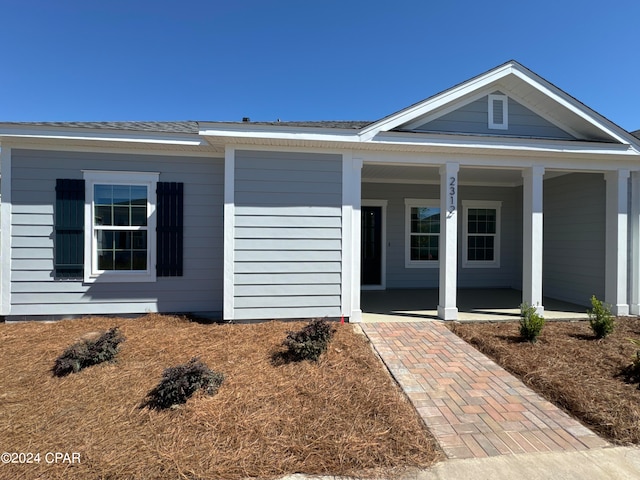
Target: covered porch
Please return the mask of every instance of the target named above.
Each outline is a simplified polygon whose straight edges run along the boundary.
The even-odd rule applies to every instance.
[[[391,289],[383,291],[362,291],[361,297],[362,317],[362,322],[393,321],[410,321],[439,319],[437,308],[438,302],[438,288],[428,289]],[[522,291],[508,288],[467,288],[457,290],[458,321],[511,321],[518,320],[520,316],[519,306],[522,302]],[[545,309],[544,314],[546,320],[567,320],[572,319],[587,320],[587,307],[547,297],[543,297]]]
[[[361,168],[361,202],[362,214],[361,237],[361,308],[363,322],[380,315],[453,320],[483,320],[518,319],[522,302],[532,305],[548,319],[585,319],[589,300],[593,294],[611,305],[614,314],[628,315],[626,258],[627,244],[627,184],[629,172],[625,170],[578,172],[566,169],[553,169],[540,166],[526,167],[465,166],[455,162],[442,165],[411,164],[408,157],[379,163],[370,157],[365,159]],[[543,284],[552,297],[543,296]]]

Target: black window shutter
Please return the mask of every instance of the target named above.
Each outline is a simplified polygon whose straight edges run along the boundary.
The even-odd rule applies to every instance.
[[[84,219],[85,197],[85,181],[81,179],[56,179],[55,231],[55,278],[66,279],[82,279],[84,275]]]
[[[183,276],[183,183],[171,182],[157,182],[157,189],[157,277]]]

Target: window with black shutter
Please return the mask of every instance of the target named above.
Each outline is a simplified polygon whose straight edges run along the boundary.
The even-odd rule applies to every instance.
[[[143,241],[146,234],[146,222],[138,217],[147,210],[135,186],[100,184],[92,182],[93,199],[85,200],[85,179],[57,179],[56,186],[55,222],[54,242],[55,254],[54,275],[56,279],[83,280],[85,275],[85,261],[90,263],[87,268],[93,274],[89,281],[97,275],[134,272],[146,268],[144,260],[147,242]],[[156,233],[155,252],[151,249],[148,253],[156,260],[155,277],[183,276],[183,183],[173,182],[156,182],[155,215]],[[90,222],[85,222],[85,205],[87,201],[93,204],[93,217]],[[90,235],[94,251],[85,254],[85,235]],[[121,281],[136,280],[130,277],[121,277]],[[112,191],[110,196],[105,193],[110,186]],[[122,193],[128,188],[129,195]],[[120,217],[128,221],[119,221]],[[110,202],[104,201],[109,196]]]

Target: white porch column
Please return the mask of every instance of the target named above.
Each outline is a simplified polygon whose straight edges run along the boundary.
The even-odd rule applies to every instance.
[[[612,313],[616,315],[629,315],[629,307],[627,300],[627,202],[629,170],[620,170],[613,172],[605,173],[606,189],[606,219],[605,258],[605,302],[611,305]]]
[[[631,199],[630,224],[631,254],[630,303],[630,313],[634,315],[640,315],[640,172],[636,171],[631,173]]]
[[[343,199],[342,212],[342,270],[341,309],[342,315],[349,318],[350,322],[357,323],[362,321],[362,314],[360,302],[361,287],[361,174],[363,163],[362,159],[352,157],[351,153],[344,153],[343,159],[342,194]]]
[[[522,175],[524,180],[523,185],[523,283],[522,287],[523,303],[536,307],[536,311],[540,316],[544,314],[542,294],[542,268],[543,246],[543,184],[544,166],[534,166],[523,171]]]
[[[457,320],[458,312],[456,303],[457,287],[457,224],[458,220],[457,209],[458,179],[459,163],[447,163],[440,167],[440,229],[439,252],[439,292],[438,317],[445,320]]]

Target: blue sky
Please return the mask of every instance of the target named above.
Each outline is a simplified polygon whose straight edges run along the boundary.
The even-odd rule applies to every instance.
[[[513,58],[626,129],[640,129],[640,3],[636,0],[540,0],[527,2],[515,0],[454,1],[304,0],[149,1],[145,0],[0,0],[0,121],[215,120],[238,121],[247,116],[254,120],[375,120],[450,87]]]

